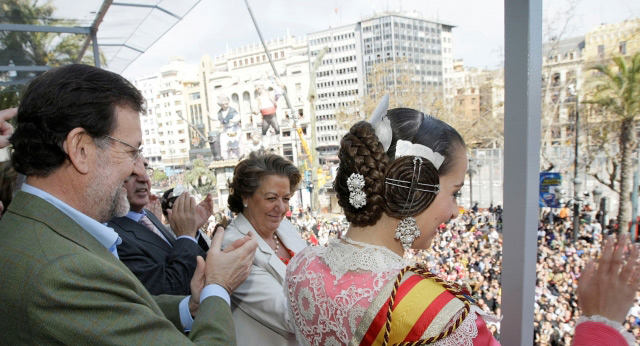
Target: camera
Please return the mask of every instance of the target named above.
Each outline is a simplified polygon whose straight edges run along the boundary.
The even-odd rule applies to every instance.
[[[182,184],[175,186],[177,187],[166,190],[163,195],[161,201],[161,206],[163,214],[167,215],[167,210],[172,208],[176,200],[185,190]]]

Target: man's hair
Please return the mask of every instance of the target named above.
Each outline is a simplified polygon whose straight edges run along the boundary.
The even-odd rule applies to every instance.
[[[76,128],[83,128],[93,139],[100,139],[114,131],[117,125],[115,113],[116,106],[130,108],[137,112],[142,112],[144,100],[141,94],[131,83],[121,76],[111,72],[87,65],[74,64],[53,69],[34,79],[27,87],[18,110],[16,130],[10,140],[14,150],[11,159],[15,170],[22,174],[45,177],[53,173],[64,163],[68,156],[63,149],[63,144],[69,132]],[[95,143],[101,147],[105,145],[99,141]]]

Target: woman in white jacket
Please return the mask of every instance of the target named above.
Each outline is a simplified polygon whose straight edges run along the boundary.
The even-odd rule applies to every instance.
[[[223,242],[223,248],[250,233],[257,235],[258,243],[251,273],[245,282],[231,294],[233,315],[238,345],[296,345],[295,335],[288,322],[286,305],[283,288],[286,266],[291,258],[306,246],[306,242],[301,239],[295,226],[283,217],[289,209],[289,201],[301,179],[298,169],[289,161],[277,155],[264,155],[253,153],[247,158],[243,160],[236,166],[233,179],[230,183],[231,193],[228,200],[230,210],[237,213],[237,217],[227,227]]]

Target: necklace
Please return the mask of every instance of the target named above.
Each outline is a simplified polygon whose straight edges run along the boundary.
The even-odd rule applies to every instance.
[[[274,251],[277,256],[280,243],[276,234],[275,232],[273,235],[275,243],[276,244],[275,247]],[[286,265],[290,262],[290,259],[278,256],[282,262]],[[292,258],[295,254],[294,252],[286,248],[284,249],[290,254],[288,255]]]

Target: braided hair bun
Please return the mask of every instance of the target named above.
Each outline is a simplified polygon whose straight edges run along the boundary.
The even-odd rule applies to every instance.
[[[379,141],[372,126],[368,122],[360,121],[354,125],[341,141],[339,156],[340,162],[336,178],[334,182],[334,188],[338,197],[338,203],[342,208],[348,221],[355,226],[370,226],[375,224],[380,218],[385,210],[384,187],[384,173],[388,164],[388,158],[382,145]],[[353,173],[360,174],[364,177],[365,184],[362,190],[366,195],[366,205],[360,208],[355,208],[349,201],[350,192],[346,182]]]

